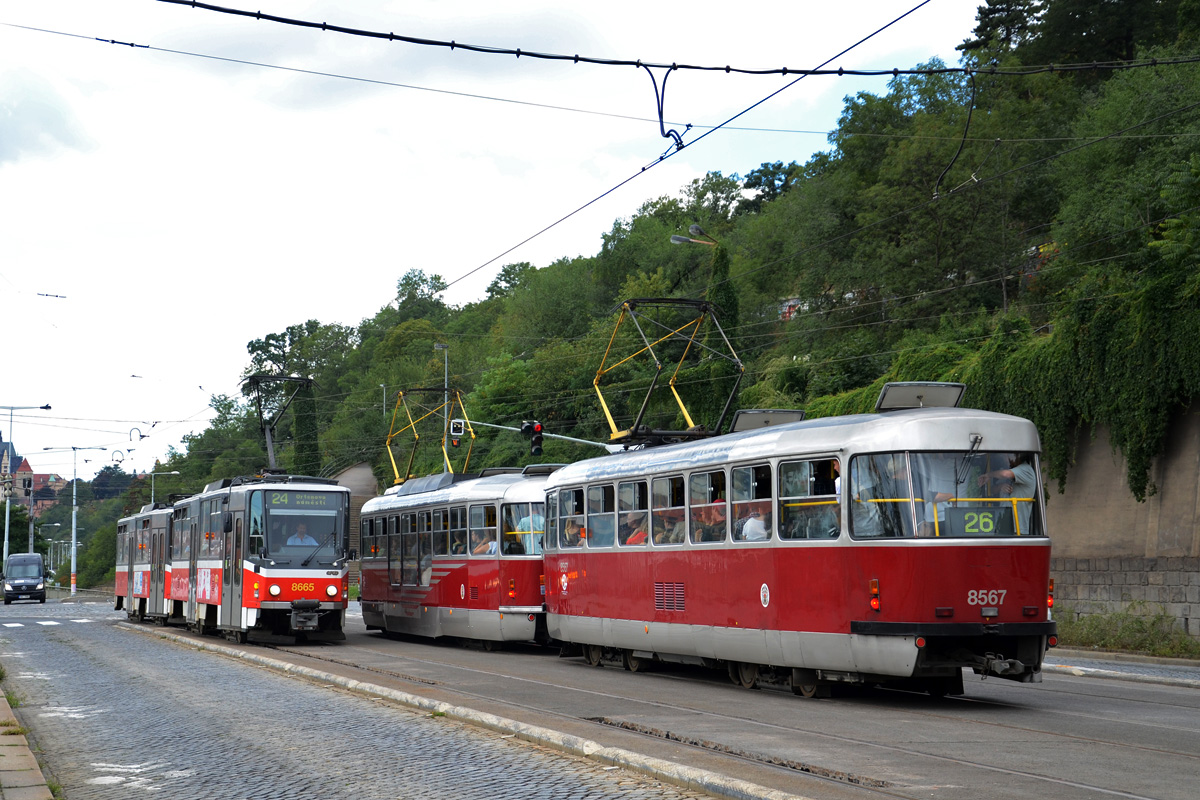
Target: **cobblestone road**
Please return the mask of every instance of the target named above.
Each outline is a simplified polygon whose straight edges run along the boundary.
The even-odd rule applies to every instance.
[[[101,800],[137,797],[269,800],[288,798],[416,798],[513,797],[567,800],[590,798],[704,798],[623,770],[537,747],[511,737],[395,707],[114,627],[112,623],[122,617],[103,606],[49,605],[6,608],[0,624],[0,661],[8,671],[7,685],[21,701],[16,713],[30,730],[31,743],[69,800]]]

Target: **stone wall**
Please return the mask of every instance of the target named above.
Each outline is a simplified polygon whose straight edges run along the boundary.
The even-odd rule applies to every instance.
[[[1127,488],[1124,459],[1112,449],[1105,429],[1078,442],[1076,465],[1070,470],[1063,495],[1053,482],[1048,486],[1047,521],[1053,543],[1051,573],[1055,581],[1056,606],[1083,613],[1125,610],[1132,603],[1143,603],[1147,614],[1169,613],[1188,634],[1200,637],[1200,411],[1192,410],[1177,417],[1168,434],[1168,445],[1150,473],[1156,491],[1139,504]]]

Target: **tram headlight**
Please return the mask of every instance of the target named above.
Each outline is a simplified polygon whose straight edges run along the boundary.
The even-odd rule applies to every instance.
[[[276,584],[270,585],[268,590],[270,595],[273,597],[278,597],[281,593],[281,588]]]
[[[338,586],[331,584],[326,588],[326,595],[332,598],[336,596],[338,592]]]

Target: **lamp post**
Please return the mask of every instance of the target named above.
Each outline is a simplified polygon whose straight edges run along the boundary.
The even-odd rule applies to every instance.
[[[42,529],[46,527],[61,527],[61,523],[49,523],[47,524],[38,525],[36,531],[38,536],[41,536]],[[53,558],[52,549],[53,541],[50,542],[51,548],[51,568],[53,568]],[[31,538],[30,548],[29,553],[34,553],[33,541]]]
[[[71,544],[71,571],[70,594],[73,599],[76,593],[77,557],[76,559],[77,540],[77,454],[79,450],[107,450],[107,448],[98,446],[90,447],[72,447],[56,448],[47,447],[43,450],[64,451],[68,449],[72,451],[73,457],[72,504],[72,514],[71,525],[72,529]]]
[[[11,475],[14,467],[10,460],[8,471],[5,475],[8,482],[4,491],[5,499],[5,520],[3,550],[3,560],[6,564],[9,553],[10,509],[12,487],[11,483],[12,479]],[[10,413],[9,446],[15,456],[15,449],[12,444],[13,412],[17,410],[50,410],[51,406],[47,404],[42,406],[0,406],[0,409],[7,409]]]
[[[181,472],[177,471],[163,472],[152,472],[150,473],[152,481],[151,502],[151,506],[154,507],[155,487],[155,481],[154,479],[156,475],[179,475]]]
[[[448,349],[449,345],[445,343],[435,343],[434,346],[435,351],[440,350],[444,353],[444,406],[443,406],[445,418],[443,433],[443,473],[449,470],[448,458],[445,454],[445,433],[448,429],[450,411],[448,389]]]

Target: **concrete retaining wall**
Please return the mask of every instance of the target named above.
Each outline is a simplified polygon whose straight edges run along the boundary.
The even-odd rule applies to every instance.
[[[1131,603],[1144,602],[1146,614],[1169,613],[1187,633],[1200,638],[1200,411],[1193,409],[1175,419],[1168,436],[1168,448],[1154,465],[1150,477],[1156,491],[1139,504],[1127,488],[1124,458],[1112,450],[1106,429],[1079,441],[1076,463],[1068,475],[1065,495],[1051,482],[1046,514],[1053,545],[1051,572],[1056,584],[1056,604],[1086,613],[1125,610]]]

